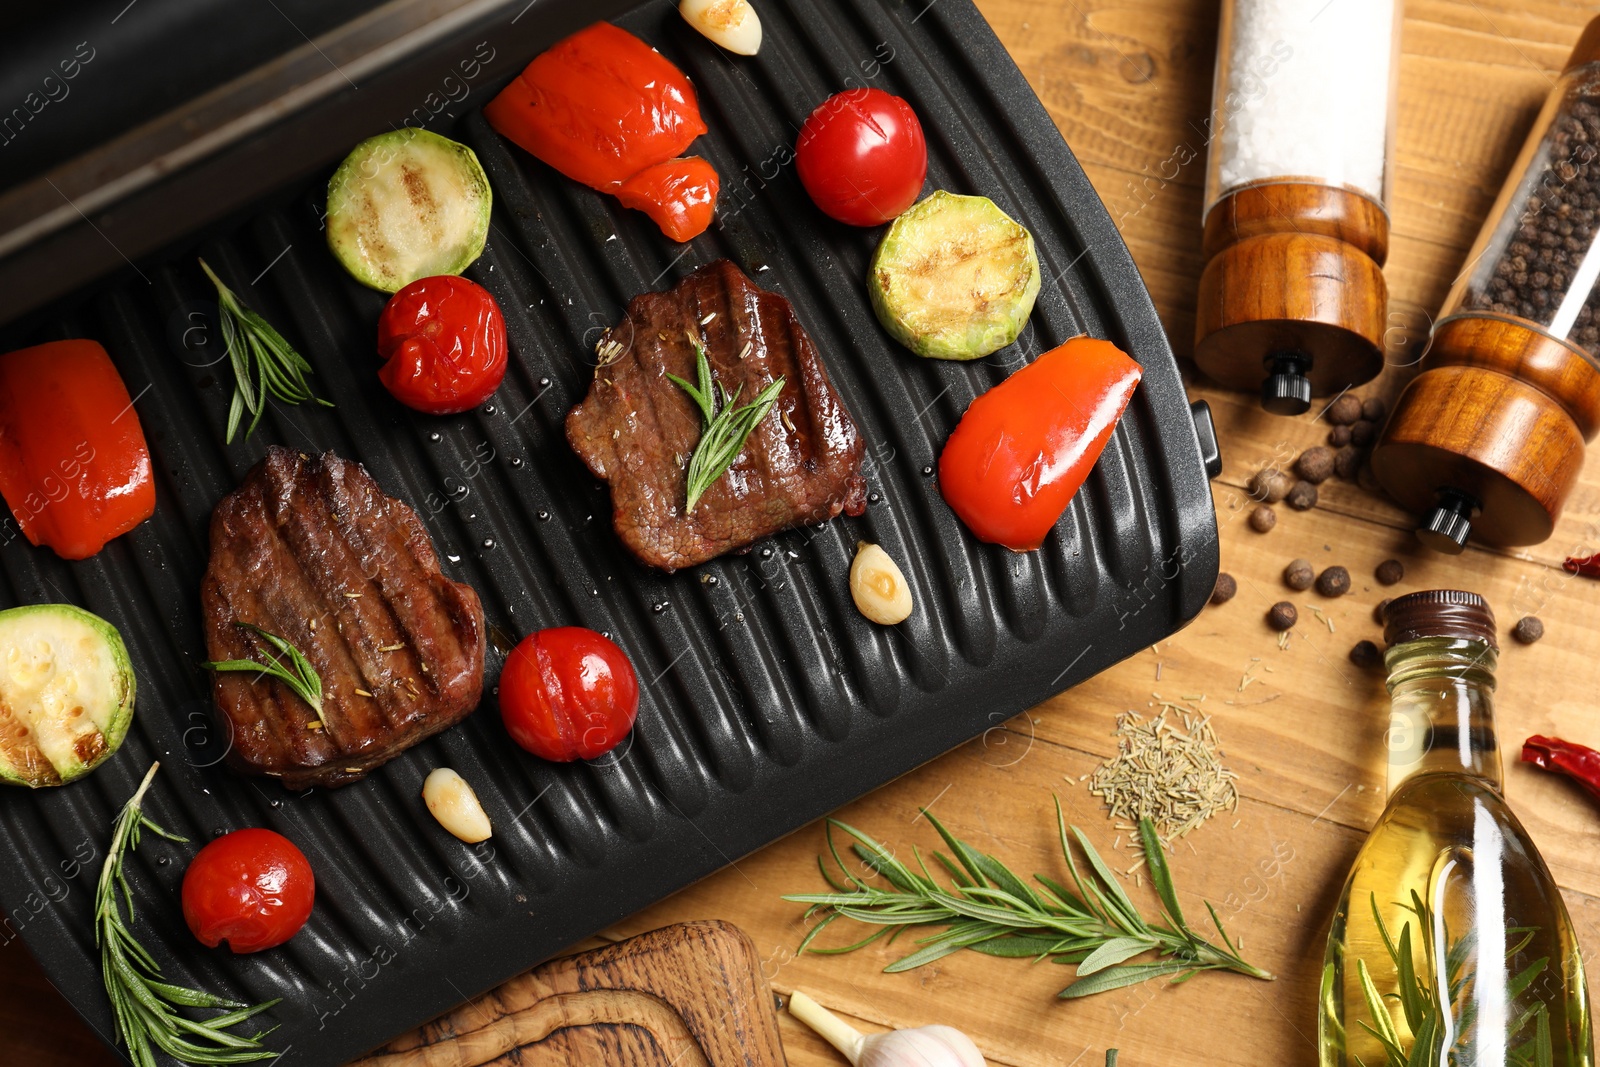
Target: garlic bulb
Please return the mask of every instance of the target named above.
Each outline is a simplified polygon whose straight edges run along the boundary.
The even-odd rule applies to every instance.
[[[678,9],[687,22],[704,36],[729,51],[743,55],[756,55],[762,43],[762,25],[754,9],[746,0],[681,0]]]
[[[789,1012],[824,1038],[848,1059],[853,1067],[985,1067],[985,1060],[973,1042],[963,1033],[949,1026],[937,1025],[866,1035],[857,1031],[802,992],[795,991],[790,998]]]

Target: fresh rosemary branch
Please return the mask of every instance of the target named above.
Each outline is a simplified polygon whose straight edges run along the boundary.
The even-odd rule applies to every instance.
[[[144,815],[140,804],[158,769],[156,762],[118,816],[95,893],[95,929],[105,987],[113,1009],[117,1031],[136,1067],[157,1067],[156,1048],[184,1064],[206,1065],[243,1063],[273,1058],[278,1054],[261,1046],[262,1032],[246,1038],[227,1031],[231,1028],[280,1002],[276,999],[253,1006],[161,981],[161,968],[125,925],[134,918],[134,905],[124,866],[127,853],[137,848],[142,828],[173,841],[186,843],[187,839],[167,831]],[[219,1009],[226,1013],[200,1022],[179,1014],[178,1008]],[[119,886],[127,906],[127,920],[123,917],[117,898]]]
[[[198,263],[217,289],[221,330],[225,344],[225,354],[231,361],[235,382],[225,437],[227,444],[232,442],[245,410],[253,416],[245,437],[253,434],[265,409],[265,402],[269,394],[291,405],[310,400],[331,408],[333,403],[314,396],[304,377],[314,369],[266,320],[241,302],[201,258]]]
[[[751,403],[738,407],[734,406],[742,390],[742,385],[730,396],[721,382],[713,384],[705,346],[698,336],[691,332],[687,335],[695,350],[698,387],[669,372],[666,376],[683,389],[695,402],[702,414],[702,436],[691,459],[687,475],[687,513],[691,513],[703,493],[722,476],[742,452],[749,436],[771,409],[786,382],[782,375],[761,390]],[[717,395],[720,391],[721,409],[717,408]]]
[[[315,668],[293,644],[283,638],[250,623],[236,622],[238,626],[254,633],[271,646],[278,655],[267,655],[267,663],[248,660],[233,660],[203,663],[201,667],[214,671],[236,671],[255,672],[276,678],[281,681],[312,708],[319,724],[325,729],[327,724],[323,716],[321,679]]]
[[[1153,923],[1143,918],[1105,862],[1075,826],[1070,830],[1090,870],[1080,873],[1058,799],[1056,809],[1061,849],[1076,892],[1040,874],[1030,886],[996,859],[955,838],[932,814],[922,810],[956,859],[934,852],[933,857],[951,881],[947,887],[934,879],[919,850],[913,850],[920,874],[898,860],[890,849],[848,825],[829,819],[828,849],[845,882],[836,879],[820,856],[819,867],[835,893],[785,895],[785,900],[809,905],[805,918],[825,913],[803,940],[799,950],[826,954],[847,953],[911,926],[938,925],[947,929],[917,940],[922,947],[884,968],[898,973],[922,966],[964,948],[1000,957],[1028,957],[1077,966],[1077,978],[1058,995],[1072,999],[1127,986],[1168,974],[1176,985],[1205,970],[1228,970],[1269,981],[1274,976],[1246,962],[1226,933],[1213,906],[1206,904],[1223,945],[1205,940],[1188,925],[1180,908],[1162,850],[1149,818],[1140,820],[1139,832],[1150,877],[1161,900],[1166,923]],[[882,927],[858,943],[835,948],[809,948],[819,932],[840,917]],[[871,885],[851,873],[833,842],[834,827],[853,837],[853,855],[888,884]],[[1159,954],[1153,962],[1127,962],[1148,951]]]

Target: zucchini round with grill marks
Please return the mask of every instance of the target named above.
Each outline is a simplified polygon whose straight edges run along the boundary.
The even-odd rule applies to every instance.
[[[132,721],[136,681],[127,650],[116,628],[98,616],[69,604],[43,604],[0,610],[0,781],[37,788],[65,784],[85,775],[118,750]]]
[[[1015,341],[1031,314],[1040,286],[1040,267],[1031,233],[985,197],[956,195],[940,189],[897,217],[876,249],[869,272],[869,290],[875,312],[885,329],[913,352],[929,358],[967,360],[979,358]]]
[[[420,278],[461,273],[482,253],[488,232],[492,197],[489,182],[473,151],[465,145],[422,129],[408,127],[362,141],[347,157],[329,181],[326,226],[329,247],[346,269],[362,284],[389,294]]]

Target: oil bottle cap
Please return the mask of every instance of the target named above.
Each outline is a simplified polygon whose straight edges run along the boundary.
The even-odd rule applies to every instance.
[[[1484,641],[1498,652],[1495,618],[1487,600],[1475,593],[1457,590],[1428,590],[1405,595],[1391,601],[1385,611],[1385,640],[1391,646],[1420,639],[1442,637]]]
[[[1563,72],[1565,73],[1583,65],[1600,60],[1600,15],[1586,25],[1575,45]]]

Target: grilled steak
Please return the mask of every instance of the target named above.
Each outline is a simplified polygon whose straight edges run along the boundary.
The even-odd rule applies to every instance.
[[[322,679],[324,729],[309,706],[279,680],[246,672],[215,672],[213,684],[215,703],[231,741],[227,759],[239,771],[278,777],[290,788],[351,783],[409,747],[463,719],[479,702],[483,681],[485,625],[478,595],[469,587],[444,577],[429,536],[412,508],[384,495],[363,466],[328,453],[316,458],[275,446],[237,489],[218,504],[210,524],[211,555],[201,591],[210,660],[265,660],[272,652],[259,637],[237,623],[250,623],[285,639],[303,653]]]
[[[723,259],[698,269],[670,290],[635,297],[623,321],[610,329],[597,346],[602,360],[587,396],[566,416],[567,439],[594,474],[610,484],[615,528],[628,548],[644,563],[670,571],[697,564],[791,526],[826,521],[844,511],[855,516],[865,508],[865,481],[860,472],[863,444],[855,424],[832,387],[815,348],[784,297],[758,288],[735,265]],[[714,380],[745,404],[781,375],[787,380],[772,411],[754,428],[740,456],[686,515],[687,467],[702,434],[702,415],[687,393],[666,374],[696,382],[694,337],[702,340]]]

